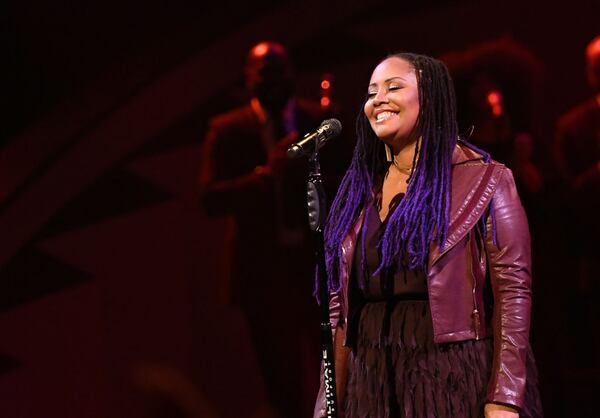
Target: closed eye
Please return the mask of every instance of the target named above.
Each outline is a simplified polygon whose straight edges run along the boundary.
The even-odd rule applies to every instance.
[[[402,89],[404,87],[397,85],[390,85],[389,87],[388,85],[387,91],[394,91]],[[366,93],[366,97],[367,99],[371,99],[376,96],[377,92],[374,91]]]

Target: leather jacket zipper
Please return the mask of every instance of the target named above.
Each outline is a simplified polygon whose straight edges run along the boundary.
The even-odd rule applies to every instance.
[[[480,319],[478,307],[476,294],[477,286],[477,280],[474,273],[473,268],[474,259],[473,258],[473,246],[475,243],[473,236],[473,231],[467,235],[469,241],[467,249],[468,262],[469,270],[472,280],[472,290],[473,308],[472,315],[474,324],[475,332],[475,336],[476,340],[480,340]]]

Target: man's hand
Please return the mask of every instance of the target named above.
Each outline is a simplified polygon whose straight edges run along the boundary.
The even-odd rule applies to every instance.
[[[267,165],[270,169],[270,173],[278,177],[283,171],[286,166],[290,165],[290,161],[287,156],[286,152],[290,145],[294,143],[299,138],[298,132],[294,130],[289,133],[273,146],[268,153],[268,160]]]

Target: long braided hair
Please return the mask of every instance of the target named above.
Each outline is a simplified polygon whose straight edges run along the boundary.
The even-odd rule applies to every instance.
[[[395,57],[405,60],[413,67],[417,79],[420,109],[415,128],[422,138],[417,143],[413,163],[413,168],[405,196],[389,216],[379,247],[380,265],[374,274],[390,274],[400,268],[426,270],[430,243],[435,240],[442,247],[447,235],[450,192],[452,155],[457,139],[456,105],[453,84],[446,66],[440,61],[430,57],[411,53],[396,53],[388,56],[384,59]],[[329,290],[340,290],[339,270],[342,254],[340,246],[362,210],[372,198],[374,181],[386,174],[390,163],[386,161],[384,143],[375,135],[364,112],[360,111],[356,121],[357,141],[351,163],[341,183],[329,213],[325,234],[325,250]]]

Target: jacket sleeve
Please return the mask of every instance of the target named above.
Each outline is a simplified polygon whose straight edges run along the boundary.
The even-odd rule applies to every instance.
[[[494,345],[492,371],[487,393],[487,401],[515,406],[521,408],[524,400],[526,377],[526,359],[529,346],[529,335],[531,300],[531,267],[530,238],[527,218],[518,196],[512,173],[509,169],[505,168],[493,198],[491,213],[487,221],[486,249],[490,272],[490,277],[494,303],[492,322]]]
[[[340,325],[341,307],[341,298],[337,293],[331,292],[329,300],[330,321],[332,328],[332,334],[335,353],[334,352],[336,368],[336,382],[338,389],[338,400],[339,398],[339,390],[341,387],[339,380],[340,371],[338,367],[339,361],[342,356],[345,359],[347,348],[342,347],[342,339],[339,338],[338,331],[343,331],[337,329]],[[325,392],[324,371],[323,364],[321,364],[320,385],[313,414],[313,418],[322,418],[326,417],[326,403]]]
[[[245,205],[261,200],[262,196],[269,190],[270,184],[268,177],[261,170],[262,166],[257,167],[252,171],[244,173],[236,173],[237,167],[232,166],[230,154],[236,150],[228,132],[222,122],[211,121],[208,131],[204,140],[201,158],[201,167],[199,179],[201,203],[209,215],[229,214],[243,209]]]

